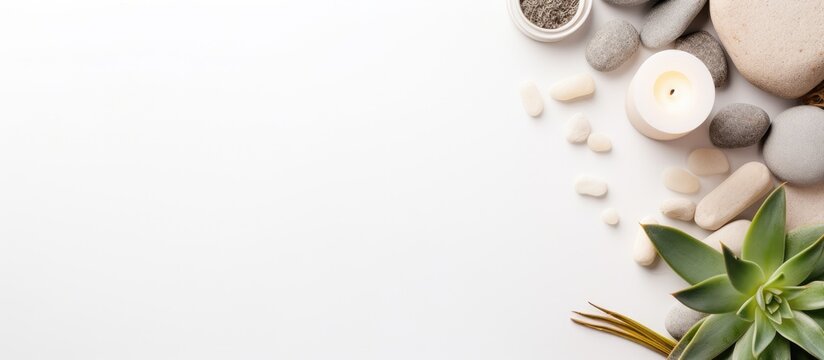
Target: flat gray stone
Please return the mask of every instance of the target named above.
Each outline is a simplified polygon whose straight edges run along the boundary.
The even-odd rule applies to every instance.
[[[651,0],[604,0],[604,2],[615,5],[620,6],[635,6],[644,4],[650,1]]]
[[[708,0],[662,0],[653,7],[648,14],[641,29],[640,35],[642,43],[649,48],[661,48],[675,41],[678,37],[682,35],[689,25],[705,5]]]
[[[711,121],[709,131],[711,142],[716,146],[722,148],[739,148],[753,145],[759,142],[770,127],[770,119],[768,114],[762,109],[753,105],[741,103],[734,103],[726,106],[719,111]]]
[[[668,333],[676,339],[680,340],[693,325],[708,315],[704,313],[698,312],[687,307],[679,302],[676,302],[670,309],[665,318],[665,327]]]
[[[766,164],[773,174],[783,180],[795,185],[811,185],[824,182],[824,110],[813,106],[797,106],[784,111],[777,116],[763,147],[763,153]]]
[[[726,84],[728,73],[728,65],[724,50],[720,42],[713,37],[712,35],[705,31],[699,31],[677,39],[675,45],[676,49],[690,53],[700,59],[708,68],[712,76],[715,87],[720,87]]]
[[[588,43],[585,52],[585,56],[588,63],[595,69],[599,71],[610,71],[616,69],[634,55],[640,45],[640,40],[638,32],[629,22],[619,19],[615,19],[608,22],[598,29]]]

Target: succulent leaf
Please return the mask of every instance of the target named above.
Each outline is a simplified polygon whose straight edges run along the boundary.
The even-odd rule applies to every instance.
[[[814,281],[804,286],[803,289],[794,291],[787,296],[789,303],[789,307],[796,310],[811,310],[824,309],[824,281]]]
[[[824,359],[824,331],[814,319],[804,313],[796,310],[792,319],[786,319],[780,324],[774,324],[775,328],[781,336],[791,341],[812,355]]]
[[[772,325],[770,320],[764,316],[762,312],[758,311],[756,314],[753,330],[753,337],[751,351],[753,356],[757,358],[771,343],[776,334],[776,330]]]
[[[696,284],[709,278],[726,272],[723,257],[718,251],[689,235],[675,228],[659,225],[642,225],[649,238],[661,256],[675,272],[690,284]]]
[[[683,352],[693,339],[698,330],[704,322],[706,318],[702,318],[691,327],[682,337],[670,353],[666,360],[676,360],[680,358]]]
[[[740,307],[736,313],[739,317],[749,322],[755,321],[755,313],[757,309],[757,305],[753,296]]]
[[[735,289],[731,283],[727,275],[717,275],[690,287],[672,294],[676,299],[688,307],[700,312],[715,314],[737,311],[750,297]]]
[[[733,313],[727,313],[723,314],[714,314],[707,317],[704,321],[680,356],[679,360],[688,360],[697,359],[702,360],[711,359],[720,354],[735,343],[751,326],[751,323],[741,319]]]
[[[755,325],[752,325],[746,332],[737,342],[734,347],[734,350],[732,356],[732,360],[757,360],[752,351],[755,328]]]
[[[789,259],[780,266],[771,277],[769,282],[774,286],[794,286],[798,285],[808,277],[821,257],[824,247],[824,237],[821,237],[811,245],[796,255]]]
[[[786,204],[786,197],[784,187],[780,186],[767,198],[756,214],[745,237],[742,250],[742,258],[754,262],[759,265],[765,274],[772,274],[781,264],[784,259],[785,242]]]
[[[779,360],[788,360],[792,359],[791,355],[791,351],[789,342],[780,336],[776,336],[766,349],[761,353],[760,359]]]
[[[722,250],[726,268],[730,281],[735,288],[742,293],[747,294],[753,294],[765,280],[764,274],[758,265],[752,262],[735,257],[729,248],[723,245]]]
[[[789,259],[808,247],[817,240],[824,234],[824,224],[820,224],[818,225],[812,225],[799,227],[787,233],[785,248],[785,259]]]

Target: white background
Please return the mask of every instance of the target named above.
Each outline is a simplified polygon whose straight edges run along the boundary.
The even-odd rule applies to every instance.
[[[4,1],[0,13],[0,359],[658,359],[646,349],[570,324],[570,310],[586,310],[588,300],[628,314],[661,331],[672,291],[685,285],[663,265],[645,270],[630,258],[636,222],[672,194],[661,185],[661,171],[668,166],[684,166],[689,149],[708,144],[706,126],[684,139],[666,144],[646,139],[630,128],[623,111],[624,91],[634,71],[652,51],[645,49],[613,73],[595,73],[597,92],[593,98],[565,105],[546,99],[544,116],[532,120],[522,111],[517,87],[524,80],[534,80],[543,91],[564,75],[592,71],[583,58],[585,43],[597,25],[619,16],[640,27],[645,8],[615,8],[596,0],[590,22],[572,37],[556,45],[532,42],[512,26],[503,1],[260,0]],[[575,112],[585,112],[596,130],[612,137],[615,151],[603,156],[563,141],[564,122]],[[734,72],[729,85],[718,93],[716,107],[740,101],[761,105],[772,117],[790,104],[757,90]],[[602,201],[578,197],[571,188],[574,177],[583,171],[609,180],[610,194]],[[623,222],[615,229],[600,223],[599,212],[609,205],[620,210]],[[756,147],[728,152],[734,168],[759,155]],[[704,179],[703,195],[722,178]],[[695,26],[710,27],[705,10]]]

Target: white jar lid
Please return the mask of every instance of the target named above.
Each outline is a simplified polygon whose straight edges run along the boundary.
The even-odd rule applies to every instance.
[[[591,11],[592,5],[592,0],[579,0],[578,8],[574,16],[565,24],[555,29],[548,29],[542,28],[534,24],[525,17],[520,5],[521,0],[508,0],[508,11],[511,18],[517,28],[527,36],[535,40],[543,42],[556,42],[570,35],[579,29],[587,20]]]

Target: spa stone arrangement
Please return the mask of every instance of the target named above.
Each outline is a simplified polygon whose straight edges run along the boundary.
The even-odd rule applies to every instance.
[[[637,6],[648,10],[640,30],[623,19],[612,19],[596,29],[587,41],[584,57],[594,72],[611,72],[632,58],[641,46],[657,51],[638,67],[624,94],[626,120],[641,134],[666,146],[668,141],[683,137],[709,120],[709,140],[715,147],[693,149],[686,157],[686,163],[662,169],[662,185],[681,196],[662,200],[658,212],[665,217],[694,224],[713,233],[701,241],[679,230],[659,224],[654,215],[631,221],[640,225],[633,247],[633,261],[642,266],[651,266],[660,257],[691,286],[672,295],[679,301],[663,318],[666,330],[674,339],[658,334],[628,317],[594,305],[602,314],[578,313],[575,323],[633,341],[672,359],[757,359],[824,358],[824,151],[824,1],[673,0],[508,0],[509,14],[517,28],[534,40],[554,43],[574,33],[590,16],[593,1],[621,7]],[[786,109],[773,118],[755,103],[715,104],[716,91],[724,91],[732,65],[754,86],[781,99],[797,99],[799,104]],[[612,151],[610,135],[595,130],[585,114],[579,113],[568,119],[564,136],[570,144],[585,144],[595,153]],[[553,107],[589,97],[596,91],[596,83],[589,72],[557,80],[547,91]],[[608,181],[592,174],[580,174],[574,181],[574,190],[582,196],[604,198],[609,191]],[[544,94],[534,82],[525,82],[519,89],[524,110],[530,117],[539,117],[544,109]],[[759,146],[761,158],[732,170],[724,150]],[[706,31],[684,33],[705,5],[709,7],[710,19],[719,39]],[[697,201],[688,197],[700,192],[700,176],[726,176],[725,180]],[[605,206],[600,216],[605,225],[616,226],[620,220],[620,210]],[[753,218],[745,217],[744,210],[762,204]]]

